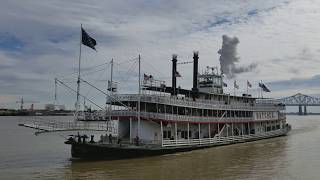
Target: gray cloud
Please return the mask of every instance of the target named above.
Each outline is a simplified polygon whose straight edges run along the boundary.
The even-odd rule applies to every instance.
[[[316,75],[314,76],[309,78],[293,79],[288,80],[274,81],[266,83],[266,84],[270,86],[271,89],[275,90],[279,90],[298,89],[307,89],[312,88],[319,87],[320,81],[320,75]]]
[[[238,63],[240,58],[237,55],[237,46],[239,42],[238,38],[236,37],[231,38],[226,35],[221,36],[223,40],[222,44],[222,48],[217,52],[220,54],[220,59],[219,57],[221,72],[226,75],[227,78],[234,78],[236,75],[241,73],[253,71],[257,66],[257,64],[251,64],[247,66],[239,66],[235,63]]]
[[[296,75],[300,74],[300,70],[296,68],[292,68],[288,69],[288,71],[289,72]]]
[[[13,52],[0,47],[0,82],[13,85],[0,88],[0,94],[7,94],[11,92],[17,95],[39,96],[40,101],[51,101],[54,76],[71,73],[77,65],[79,49],[79,27],[81,22],[86,29],[98,42],[98,54],[83,46],[82,68],[106,62],[114,58],[119,62],[135,57],[141,52],[143,58],[142,65],[147,61],[158,69],[165,75],[170,74],[170,61],[172,53],[177,53],[181,61],[192,59],[192,50],[200,50],[201,65],[216,65],[218,58],[215,53],[219,48],[218,42],[222,34],[235,34],[242,39],[241,46],[252,43],[250,38],[265,34],[263,25],[269,23],[265,20],[271,17],[273,20],[272,14],[282,12],[287,15],[288,8],[284,3],[288,0],[248,1],[239,4],[220,0],[211,1],[207,0],[195,3],[190,0],[173,0],[147,1],[143,0],[133,1],[128,0],[122,1],[111,0],[107,1],[94,0],[90,1],[81,0],[77,1],[52,0],[30,1],[10,0],[1,3],[0,12],[0,34],[7,33],[16,38],[17,42],[22,42],[23,45]],[[178,80],[179,85],[186,87],[190,86],[192,67],[186,66],[180,66],[179,71],[184,76]],[[254,68],[247,59],[255,59],[250,57],[242,58],[240,63],[249,64],[249,67],[242,66],[232,69],[237,73],[248,71],[248,68]],[[270,26],[272,43],[277,42],[278,36],[274,35],[279,32],[272,29],[279,26]],[[242,57],[254,54],[258,47],[253,47],[248,54],[239,48],[239,52]],[[155,72],[149,67],[143,67],[144,72]],[[267,52],[273,53],[273,48],[265,48]],[[280,36],[295,42],[295,38]],[[100,79],[99,75],[89,77],[92,79]],[[268,56],[268,54],[255,53],[259,56]],[[281,25],[286,25],[288,21],[281,21]],[[73,107],[74,101],[66,101]],[[125,90],[134,90],[132,85]],[[63,99],[72,99],[70,95]],[[294,43],[286,42],[283,46]],[[259,33],[251,31],[256,28]],[[129,67],[124,65],[123,70]],[[241,75],[253,75],[249,73]],[[102,82],[101,87],[106,86]],[[282,27],[287,33],[287,29]]]

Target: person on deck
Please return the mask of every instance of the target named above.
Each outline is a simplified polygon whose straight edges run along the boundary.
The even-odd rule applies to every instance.
[[[94,139],[94,135],[91,135],[91,138],[90,143],[95,143]]]
[[[138,146],[139,146],[139,137],[137,135],[134,139],[135,145]]]
[[[109,137],[109,144],[112,144],[112,134],[110,132]]]

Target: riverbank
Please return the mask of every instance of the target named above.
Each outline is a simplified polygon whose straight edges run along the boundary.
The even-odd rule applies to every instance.
[[[53,111],[43,110],[24,110],[6,109],[0,109],[0,116],[72,116],[74,112],[75,111],[67,110],[57,110]]]

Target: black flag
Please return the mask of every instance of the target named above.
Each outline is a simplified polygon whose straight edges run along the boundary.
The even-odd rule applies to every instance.
[[[272,92],[264,85],[266,84],[260,83],[259,82],[259,86],[263,91],[268,92]]]
[[[86,31],[81,27],[82,35],[82,44],[87,46],[95,50],[96,50],[95,47],[96,43],[97,44],[95,39],[94,39],[88,35]]]

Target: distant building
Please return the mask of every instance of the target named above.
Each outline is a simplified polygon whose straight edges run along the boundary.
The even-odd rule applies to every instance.
[[[65,110],[65,108],[66,110],[65,105],[59,105],[49,104],[45,104],[45,110],[49,111],[60,110]]]
[[[56,110],[65,110],[65,108],[66,110],[65,105],[57,105],[56,108]]]
[[[50,111],[54,111],[55,109],[55,105],[53,104],[45,104],[45,110]]]

